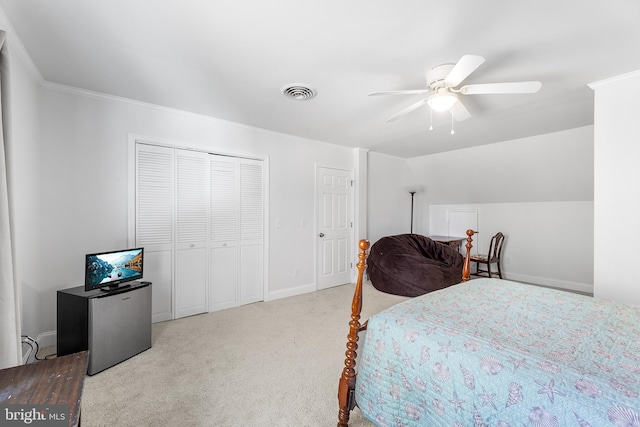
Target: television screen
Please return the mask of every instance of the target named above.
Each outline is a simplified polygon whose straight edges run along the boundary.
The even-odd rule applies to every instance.
[[[143,275],[143,262],[144,248],[137,248],[90,254],[86,254],[85,267],[85,291],[101,288],[113,289],[117,288],[120,284],[130,281],[142,279]]]

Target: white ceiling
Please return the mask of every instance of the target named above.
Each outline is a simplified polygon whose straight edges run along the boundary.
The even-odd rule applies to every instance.
[[[640,3],[636,0],[544,0],[528,1],[490,0],[316,0],[108,0],[0,0],[0,5],[46,81],[198,113],[307,138],[404,157],[411,157],[563,130],[593,124],[593,94],[587,84],[640,69]],[[476,95],[463,98],[472,118],[455,124],[455,135],[451,135],[450,114],[433,114],[434,131],[429,131],[429,107],[424,106],[392,124],[384,120],[425,95],[367,97],[368,92],[425,88],[424,72],[438,64],[455,62],[464,54],[482,55],[487,61],[465,80],[464,84],[540,80],[543,85],[539,93],[523,95]],[[305,83],[317,89],[318,97],[307,101],[288,100],[279,90],[287,83]]]

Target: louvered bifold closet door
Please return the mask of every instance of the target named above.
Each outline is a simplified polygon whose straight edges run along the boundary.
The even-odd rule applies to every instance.
[[[237,158],[218,155],[210,155],[211,201],[210,267],[210,281],[209,285],[210,293],[210,312],[237,306],[239,301],[238,278],[238,270],[239,208],[239,197],[238,162]]]
[[[177,248],[176,269],[176,318],[207,312],[208,253],[207,238],[209,225],[209,179],[208,154],[184,150],[176,150],[176,157],[176,244]]]
[[[136,173],[135,180],[136,196],[135,231],[136,247],[145,247],[144,260],[144,279],[153,283],[152,288],[152,321],[157,322],[172,319],[173,315],[172,304],[173,273],[174,199],[174,149],[136,143]]]
[[[240,189],[240,305],[264,300],[264,252],[263,248],[264,236],[264,191],[263,162],[258,160],[244,159],[239,159]]]

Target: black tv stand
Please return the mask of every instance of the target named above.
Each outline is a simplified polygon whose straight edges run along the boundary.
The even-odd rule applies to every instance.
[[[125,285],[111,285],[100,288],[101,291],[106,292],[111,292],[109,293],[122,289],[127,289],[131,287],[131,284],[127,284]],[[150,284],[150,282],[139,282],[142,284]]]
[[[61,356],[82,351],[89,350],[88,374],[92,375],[123,361],[151,347],[151,284],[134,281],[107,292],[101,290],[85,291],[83,286],[57,291],[57,355]]]

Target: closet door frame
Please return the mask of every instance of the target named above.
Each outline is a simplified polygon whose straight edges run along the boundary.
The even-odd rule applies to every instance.
[[[237,151],[229,151],[216,148],[215,144],[196,143],[155,137],[132,133],[128,133],[128,177],[127,181],[128,201],[128,242],[130,246],[135,244],[136,208],[136,143],[141,143],[163,147],[198,151],[207,153],[262,161],[263,169],[263,262],[263,301],[271,300],[269,296],[269,224],[269,187],[269,156],[260,154]],[[171,314],[175,318],[175,311]]]

